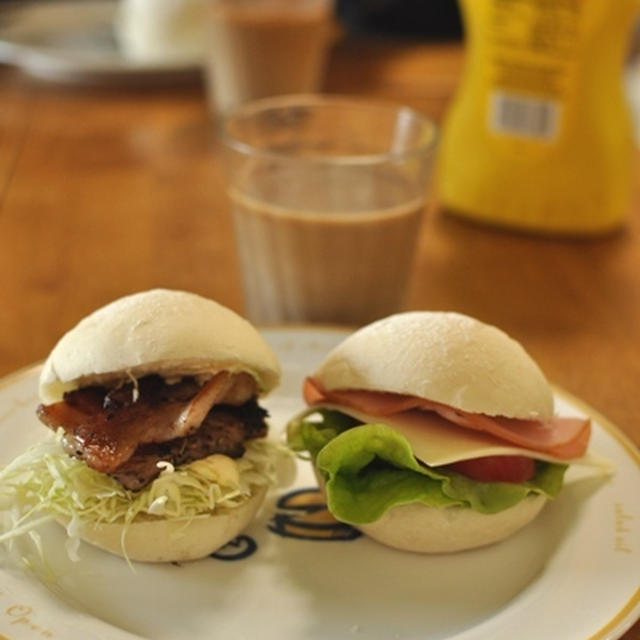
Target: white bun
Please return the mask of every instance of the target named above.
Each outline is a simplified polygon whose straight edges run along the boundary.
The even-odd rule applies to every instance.
[[[219,549],[245,529],[257,512],[264,500],[268,488],[260,486],[244,504],[231,509],[218,509],[210,516],[196,518],[190,521],[161,519],[134,521],[128,527],[124,536],[122,524],[81,524],[78,533],[82,539],[97,547],[133,561],[146,562],[177,562],[195,560],[205,557]]]
[[[523,500],[511,507],[494,514],[483,514],[466,507],[455,506],[443,508],[430,507],[418,502],[399,505],[392,507],[380,518],[372,523],[350,524],[369,537],[384,545],[401,550],[419,553],[451,553],[485,546],[501,541],[512,535],[537,517],[547,501],[546,497],[540,494],[531,494]],[[323,477],[314,464],[313,469],[320,489],[326,500],[326,487]]]
[[[546,498],[541,495],[531,495],[512,507],[494,514],[483,514],[464,507],[432,508],[419,503],[413,503],[392,507],[378,520],[372,523],[355,526],[369,537],[383,544],[398,549],[422,553],[442,553],[462,551],[495,543],[509,537],[536,517],[546,502]]]
[[[120,0],[114,23],[115,33],[121,53],[127,58],[136,62],[174,65],[197,64],[202,60],[206,49],[207,0]]]
[[[497,328],[458,313],[418,311],[396,314],[368,325],[352,334],[330,352],[313,376],[326,390],[357,389],[392,392],[417,396],[451,406],[469,412],[518,418],[547,419],[553,415],[553,394],[544,374],[519,343]]]
[[[137,378],[149,373],[157,373],[166,377],[181,375],[207,375],[223,370],[248,372],[256,379],[261,392],[268,392],[279,383],[280,368],[274,353],[257,331],[247,320],[220,304],[192,293],[162,289],[155,289],[121,298],[91,313],[60,339],[45,362],[40,378],[40,398],[46,405],[61,399],[65,391],[90,384],[108,384],[129,377]]]

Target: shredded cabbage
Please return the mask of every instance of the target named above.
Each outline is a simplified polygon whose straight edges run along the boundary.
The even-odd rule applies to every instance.
[[[61,431],[53,437],[33,446],[0,470],[0,510],[8,513],[8,525],[0,537],[0,543],[25,534],[34,535],[36,527],[53,520],[67,521],[67,550],[70,557],[76,557],[79,542],[77,530],[80,521],[99,523],[123,523],[126,527],[134,521],[151,520],[159,517],[187,521],[197,517],[210,515],[219,507],[230,509],[240,506],[249,499],[254,487],[276,485],[278,460],[287,455],[284,445],[265,439],[247,440],[245,454],[237,460],[218,454],[175,468],[168,462],[160,462],[161,474],[145,488],[136,492],[128,490],[111,477],[90,468],[82,461],[68,455],[61,447]]]

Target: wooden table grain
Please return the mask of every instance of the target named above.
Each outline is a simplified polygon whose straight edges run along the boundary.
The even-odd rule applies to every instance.
[[[27,79],[13,69],[0,68],[0,376],[44,358],[60,335],[91,310],[124,294],[159,286],[192,290],[243,312],[243,302],[214,121],[209,115],[202,86],[133,89],[60,86]],[[640,439],[640,192],[637,188],[624,230],[600,239],[570,241],[525,235],[473,225],[449,216],[435,205],[430,208],[422,231],[408,308],[458,310],[499,326],[521,341],[554,383],[582,399],[612,420],[638,446]],[[385,98],[414,106],[440,122],[456,87],[464,55],[459,45],[342,39],[333,46],[325,91]],[[640,623],[625,633],[624,640],[640,640]]]

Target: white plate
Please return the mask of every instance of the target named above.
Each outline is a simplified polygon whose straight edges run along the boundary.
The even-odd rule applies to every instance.
[[[507,541],[482,550],[440,556],[424,556],[394,551],[364,538],[327,540],[329,534],[351,534],[322,524],[322,512],[287,509],[275,502],[283,494],[315,487],[307,464],[300,462],[297,484],[272,498],[261,517],[245,532],[257,546],[253,555],[233,561],[210,558],[186,565],[136,565],[133,572],[123,560],[83,544],[77,564],[67,559],[62,528],[52,524],[42,530],[46,557],[52,566],[50,574],[39,579],[27,571],[11,569],[0,551],[0,639],[27,640],[49,637],[68,640],[146,638],[161,640],[215,638],[281,640],[344,639],[418,639],[493,640],[506,638],[576,640],[617,639],[640,614],[640,511],[639,507],[640,457],[633,445],[605,419],[581,403],[559,393],[557,400],[561,412],[588,412],[594,420],[593,449],[614,462],[618,473],[608,480],[572,479],[536,521]],[[288,417],[301,408],[300,389],[303,377],[344,334],[333,330],[294,328],[263,331],[283,362],[284,384],[267,402],[274,429],[281,429]],[[37,366],[6,378],[0,385],[0,459],[6,462],[45,433],[35,418]],[[284,530],[307,534],[299,538],[282,536],[269,528],[276,521]],[[241,553],[241,548],[227,547],[228,554]]]
[[[114,18],[118,0],[56,0],[44,2],[23,1],[0,6],[0,61],[17,66],[30,75],[53,81],[86,84],[148,84],[193,81],[200,78],[200,69],[196,63],[188,64],[184,62],[140,63],[128,59],[120,52],[114,33]]]

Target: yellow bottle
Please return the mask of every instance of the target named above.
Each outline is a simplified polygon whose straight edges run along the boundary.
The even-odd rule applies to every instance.
[[[438,196],[445,209],[462,216],[500,225],[552,233],[593,234],[619,227],[627,213],[632,185],[633,136],[631,118],[623,88],[622,71],[630,34],[640,4],[640,0],[460,0],[465,24],[467,51],[466,65],[458,92],[444,123],[438,170]]]

